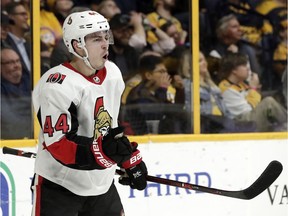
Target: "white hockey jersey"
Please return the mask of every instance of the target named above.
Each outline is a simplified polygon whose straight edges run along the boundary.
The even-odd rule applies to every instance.
[[[100,70],[92,77],[87,77],[81,74],[68,63],[57,66],[49,70],[43,75],[33,91],[33,104],[39,122],[41,127],[36,161],[35,162],[35,172],[43,177],[64,187],[76,194],[84,196],[99,195],[107,192],[113,180],[115,172],[116,165],[106,169],[99,167],[91,156],[90,147],[93,141],[97,139],[101,134],[104,135],[109,128],[113,128],[118,126],[117,120],[120,106],[121,96],[125,86],[120,70],[114,63],[107,61],[104,68]]]

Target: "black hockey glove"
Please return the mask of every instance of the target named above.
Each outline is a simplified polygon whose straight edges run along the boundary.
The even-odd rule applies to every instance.
[[[130,142],[126,136],[123,133],[124,128],[122,127],[118,127],[116,128],[110,129],[106,135],[102,137],[102,136],[97,139],[97,141],[92,144],[92,151],[96,161],[99,165],[105,168],[111,167],[113,165],[117,163],[117,164],[121,164],[126,161],[130,158],[133,151]]]
[[[119,179],[119,183],[123,185],[130,185],[130,186],[132,189],[143,190],[146,188],[147,184],[146,176],[147,174],[147,168],[144,162],[142,160],[140,163],[133,167],[126,169],[125,170],[125,174],[121,175],[121,176]]]
[[[139,150],[137,148],[138,144],[134,142],[131,143],[131,144],[133,148],[133,153],[130,159],[126,161],[122,164],[119,166],[125,169],[125,174],[120,176],[119,181],[119,183],[125,185],[130,185],[130,187],[134,189],[143,190],[146,188],[147,184],[146,175],[147,177],[147,168],[145,164],[142,160],[142,157]]]

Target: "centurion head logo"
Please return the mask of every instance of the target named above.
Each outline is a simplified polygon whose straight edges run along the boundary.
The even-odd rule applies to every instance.
[[[108,112],[104,108],[103,97],[101,97],[97,99],[95,107],[94,115],[95,121],[96,119],[95,126],[95,131],[94,138],[96,138],[96,139],[102,135],[103,136],[107,133],[112,124],[112,118]]]

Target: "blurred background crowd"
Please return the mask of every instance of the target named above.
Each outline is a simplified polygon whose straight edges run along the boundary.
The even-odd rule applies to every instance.
[[[31,54],[32,45],[31,28],[31,1],[1,0],[1,139],[33,138],[33,122],[31,100],[33,73],[44,73],[54,66],[70,60],[71,56],[62,40],[62,23],[71,12],[90,10],[98,11],[108,19],[115,43],[109,47],[109,59],[117,64],[121,71],[126,85],[122,98],[122,105],[119,117],[119,124],[124,126],[127,135],[158,134],[174,134],[193,133],[193,110],[192,73],[199,73],[200,95],[201,133],[271,132],[276,131],[287,131],[287,0],[199,0],[199,70],[192,72],[191,23],[193,1],[181,0],[46,0],[40,0],[41,71],[31,71],[33,60]]]

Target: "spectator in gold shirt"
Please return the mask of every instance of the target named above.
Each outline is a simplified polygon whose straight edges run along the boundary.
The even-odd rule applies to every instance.
[[[232,115],[234,119],[245,121],[255,121],[256,123],[257,131],[261,132],[282,131],[287,130],[287,110],[277,102],[274,98],[269,96],[262,98],[259,91],[260,85],[257,74],[252,73],[249,83],[247,81],[249,74],[249,70],[247,66],[247,58],[245,55],[238,53],[231,53],[221,59],[220,68],[220,72],[223,79],[219,84],[226,107]]]

